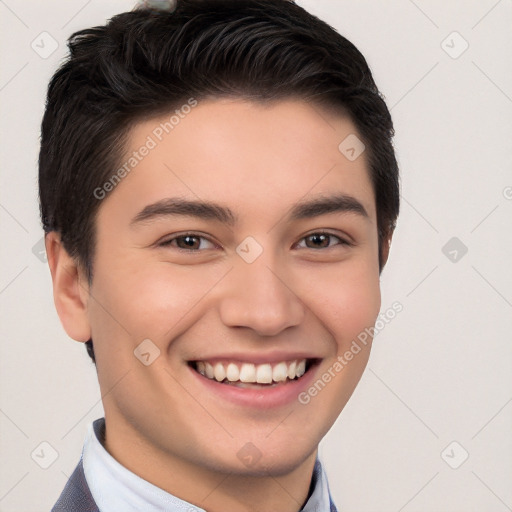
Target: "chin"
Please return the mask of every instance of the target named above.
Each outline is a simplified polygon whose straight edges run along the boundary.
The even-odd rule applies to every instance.
[[[278,477],[288,475],[299,467],[310,457],[314,457],[318,444],[308,443],[308,447],[301,447],[292,439],[285,443],[278,443],[278,447],[262,442],[258,444],[250,442],[245,443],[240,448],[238,442],[236,449],[232,451],[232,448],[218,449],[226,453],[232,453],[236,456],[225,457],[219,459],[219,452],[211,452],[207,458],[203,457],[195,462],[207,467],[216,472],[251,477],[263,477],[267,476]]]

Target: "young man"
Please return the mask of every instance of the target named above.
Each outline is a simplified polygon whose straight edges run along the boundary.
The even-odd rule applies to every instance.
[[[318,445],[344,407],[360,378],[369,357],[371,337],[354,350],[354,340],[373,326],[380,309],[379,275],[386,261],[399,206],[398,171],[391,140],[393,131],[390,115],[360,51],[330,27],[288,0],[178,0],[177,5],[156,9],[145,7],[114,17],[107,25],[77,32],[70,40],[70,57],[52,78],[42,129],[40,161],[41,210],[57,311],[68,336],[85,344],[96,365],[106,415],[90,427],[81,459],[53,511],[119,511],[298,512],[335,511],[317,452]]]

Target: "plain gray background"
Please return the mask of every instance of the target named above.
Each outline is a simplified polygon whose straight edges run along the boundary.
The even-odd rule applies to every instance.
[[[512,249],[512,72],[512,2],[491,0],[447,2],[440,0],[347,1],[329,0],[304,0],[297,2],[332,25],[363,51],[390,106],[397,133],[395,140],[402,174],[402,210],[389,261],[382,277],[383,311],[398,300],[404,310],[378,334],[367,370],[355,394],[320,447],[334,499],[343,512],[498,512],[512,510]],[[102,23],[113,14],[133,8],[133,1],[68,0],[36,1],[0,0],[1,74],[1,157],[0,222],[2,239],[0,287],[1,327],[0,462],[0,512],[49,511],[79,459],[87,424],[103,414],[95,370],[82,345],[67,338],[54,311],[49,270],[40,253],[42,232],[39,223],[36,184],[39,128],[47,83],[65,53],[65,40],[75,30]]]

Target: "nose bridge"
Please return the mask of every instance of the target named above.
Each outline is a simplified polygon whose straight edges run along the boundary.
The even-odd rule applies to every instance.
[[[250,263],[241,260],[236,262],[235,266],[229,277],[229,285],[226,290],[221,301],[220,312],[223,323],[230,327],[245,327],[250,328],[262,335],[270,336],[275,335],[288,327],[300,324],[304,316],[304,307],[300,299],[293,291],[293,282],[287,282],[288,277],[278,264],[276,259],[267,256]]]

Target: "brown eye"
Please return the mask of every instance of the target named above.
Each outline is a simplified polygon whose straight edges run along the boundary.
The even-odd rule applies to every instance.
[[[207,249],[211,249],[216,248],[216,245],[205,237],[197,234],[182,234],[184,235],[175,236],[164,241],[158,244],[162,247],[172,247],[177,248],[182,250],[200,252]]]
[[[317,249],[325,249],[330,248],[337,245],[350,245],[348,242],[335,235],[328,233],[324,233],[320,232],[318,233],[313,233],[305,237],[300,241],[298,245],[300,248]]]
[[[176,238],[176,244],[179,248],[196,250],[199,249],[201,242],[199,237],[190,235],[181,236]]]
[[[322,248],[329,247],[331,236],[324,234],[313,234],[305,238],[306,242],[306,246],[310,248]]]

